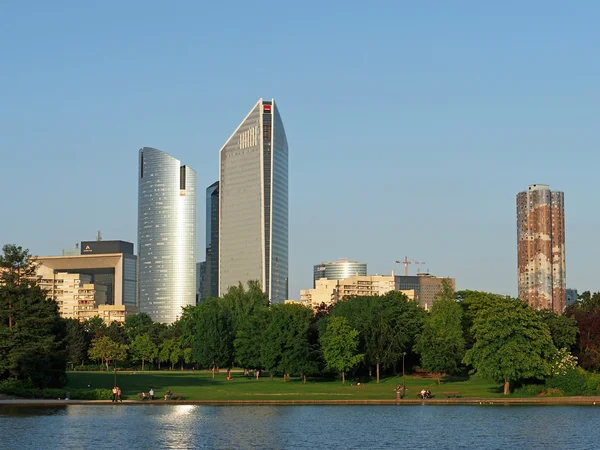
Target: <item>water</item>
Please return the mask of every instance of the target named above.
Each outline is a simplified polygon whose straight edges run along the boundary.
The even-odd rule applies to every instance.
[[[458,405],[449,406],[429,405],[407,406],[251,406],[141,405],[81,406],[74,405],[65,407],[0,407],[0,448],[41,449],[155,448],[160,449],[200,448],[221,449],[241,448],[280,449],[384,449],[388,448],[483,449],[597,449],[600,445],[600,432],[597,427],[600,420],[600,406],[482,406]]]

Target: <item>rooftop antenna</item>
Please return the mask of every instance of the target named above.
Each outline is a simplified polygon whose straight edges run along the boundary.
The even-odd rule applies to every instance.
[[[100,228],[99,230],[98,228],[97,233],[96,241],[102,241],[102,236]]]

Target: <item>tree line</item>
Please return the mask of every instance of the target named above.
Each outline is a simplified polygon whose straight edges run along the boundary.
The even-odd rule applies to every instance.
[[[383,374],[398,374],[405,362],[411,370],[416,367],[437,375],[438,381],[445,375],[477,374],[504,384],[504,393],[529,380],[544,379],[573,368],[577,363],[586,370],[597,371],[600,367],[600,294],[583,293],[578,302],[561,315],[548,311],[535,311],[519,299],[477,291],[453,291],[447,283],[437,296],[430,311],[426,311],[401,293],[393,291],[381,296],[350,297],[329,307],[323,305],[315,311],[298,304],[270,305],[258,282],[233,287],[221,298],[211,298],[201,304],[184,308],[180,319],[172,325],[156,323],[145,313],[128,316],[123,324],[115,323],[106,326],[99,317],[83,322],[61,319],[55,302],[49,300],[32,278],[28,252],[16,246],[5,246],[0,261],[2,280],[0,284],[0,380],[9,378],[25,380],[36,386],[58,386],[64,383],[65,368],[99,363],[107,370],[126,367],[165,369],[197,368],[215,371],[239,367],[287,379],[291,376],[305,377],[336,373],[344,383],[347,377],[373,377],[377,383]]]

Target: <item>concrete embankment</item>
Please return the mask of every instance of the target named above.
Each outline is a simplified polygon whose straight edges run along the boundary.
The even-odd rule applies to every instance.
[[[253,405],[365,405],[486,405],[593,405],[600,406],[600,396],[579,397],[544,397],[522,398],[467,398],[429,399],[425,400],[415,399],[403,399],[399,401],[394,399],[386,400],[275,400],[182,400],[168,401],[160,400],[150,401],[128,400],[116,404],[108,400],[92,401],[86,400],[6,399],[0,400],[0,406],[52,406],[85,405],[133,405],[138,406],[183,405],[230,406]]]

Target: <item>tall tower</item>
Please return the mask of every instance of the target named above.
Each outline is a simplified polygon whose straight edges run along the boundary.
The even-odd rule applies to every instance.
[[[159,150],[145,147],[139,150],[138,206],[138,265],[139,269],[138,296],[140,312],[148,313],[155,322],[174,323],[182,314],[181,307],[196,304],[196,195],[197,177],[195,172],[170,155]]]
[[[518,284],[519,298],[528,302],[531,307],[538,309],[549,309],[561,314],[566,306],[566,268],[565,245],[564,204],[564,193],[557,191],[552,192],[548,185],[536,184],[529,186],[528,190],[518,193],[517,198],[518,273]]]
[[[219,182],[217,181],[209,186],[206,190],[206,251],[205,255],[206,259],[206,272],[204,282],[204,298],[219,297],[219,286],[218,282],[219,266],[218,250],[219,248]]]
[[[288,146],[285,131],[275,100],[267,101],[260,99],[220,150],[219,221],[219,295],[225,294],[229,287],[252,280],[258,280],[272,303],[281,303],[287,298],[288,272]]]

